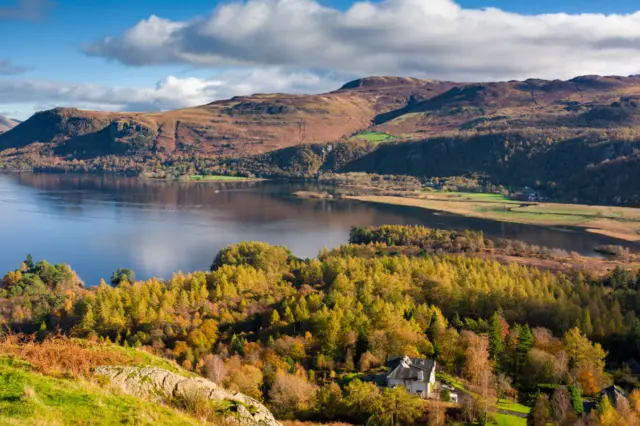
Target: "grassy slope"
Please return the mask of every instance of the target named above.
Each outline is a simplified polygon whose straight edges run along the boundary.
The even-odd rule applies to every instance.
[[[348,139],[351,141],[355,141],[359,140],[368,141],[374,143],[381,143],[390,142],[396,139],[394,136],[384,132],[380,132],[376,131],[367,130],[359,133]]]
[[[501,399],[496,408],[507,410],[524,414],[528,414],[531,410],[530,407],[508,400]]]
[[[146,425],[161,424],[184,425],[195,425],[201,423],[174,409],[149,403],[141,399],[121,394],[88,381],[46,376],[36,371],[30,363],[4,354],[0,359],[0,424],[12,425],[55,424],[127,424]]]
[[[615,207],[546,203],[524,203],[507,199],[499,195],[493,194],[487,194],[428,192],[417,198],[382,196],[359,196],[350,198],[362,201],[411,206],[421,207],[429,209],[448,212],[466,216],[483,218],[508,222],[552,226],[572,226],[585,228],[590,231],[630,241],[640,241],[640,209]]]
[[[107,113],[69,109],[58,109],[37,114],[15,129],[0,135],[0,150],[13,147],[22,147],[35,142],[53,142],[58,147],[61,139],[70,148],[62,153],[76,156],[83,155],[90,158],[114,154],[130,156],[141,147],[132,148],[141,129],[146,136],[145,149],[150,149],[153,144],[167,152],[179,151],[222,156],[241,156],[262,153],[303,143],[326,142],[338,140],[369,126],[377,111],[371,97],[347,92],[319,95],[255,95],[220,101],[201,106],[157,113]],[[109,125],[118,132],[99,133]],[[114,151],[116,145],[123,149],[127,145],[126,153]],[[82,138],[76,137],[79,127],[86,135]],[[83,152],[90,146],[90,156]]]
[[[66,338],[49,338],[40,343],[13,335],[0,341],[0,425],[65,424],[133,424],[139,425],[164,424],[191,425],[202,424],[182,411],[123,394],[92,375],[93,368],[102,365],[130,365],[159,367],[188,377],[194,374],[185,371],[172,362],[140,350],[113,345],[92,343],[86,340]]]
[[[144,351],[129,347],[125,347],[116,345],[98,346],[90,343],[86,343],[86,346],[89,351],[94,351],[107,350],[115,354],[123,355],[125,360],[124,364],[131,365],[155,367],[176,373],[186,377],[198,377],[197,374],[187,371],[178,366],[175,362],[157,356]],[[75,340],[81,344],[87,342],[82,340]]]
[[[492,414],[493,419],[496,425],[501,426],[526,426],[528,421],[524,418],[503,414],[495,413],[497,414]]]

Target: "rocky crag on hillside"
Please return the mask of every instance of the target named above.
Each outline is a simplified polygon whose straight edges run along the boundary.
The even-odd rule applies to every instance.
[[[236,422],[238,426],[282,426],[265,406],[256,400],[240,393],[233,393],[204,378],[190,378],[155,367],[132,367],[102,366],[95,369],[94,374],[107,379],[114,385],[120,388],[126,393],[138,397],[147,398],[157,403],[174,403],[192,404],[201,401],[208,401],[214,404],[224,404],[224,416],[226,421]]]

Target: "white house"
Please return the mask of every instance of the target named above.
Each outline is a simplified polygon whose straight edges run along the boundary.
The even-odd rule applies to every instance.
[[[436,379],[435,375],[436,365],[435,360],[430,360],[415,358],[410,358],[406,356],[391,358],[387,364],[388,370],[386,377],[387,387],[404,386],[411,394],[418,395],[424,398],[432,398]]]

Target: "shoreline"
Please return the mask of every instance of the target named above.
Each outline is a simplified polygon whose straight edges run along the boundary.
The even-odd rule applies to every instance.
[[[331,194],[327,192],[321,192],[301,190],[292,193],[293,196],[300,199],[317,200],[337,200],[345,198],[344,196]]]
[[[484,201],[480,200],[452,199],[461,195],[452,193],[439,197],[438,195],[422,198],[366,195],[345,197],[349,199],[364,202],[414,207],[460,215],[460,216],[514,223],[543,226],[563,226],[583,229],[588,232],[632,243],[640,243],[640,209],[604,206],[574,205],[550,203],[523,203],[511,200],[496,201],[492,200]],[[610,210],[610,216],[606,217],[601,216],[602,210]]]
[[[144,176],[140,175],[138,179],[162,182],[196,183],[212,183],[210,182],[220,183],[255,182],[260,182],[265,181],[268,179],[260,178],[253,178],[237,176],[217,175],[206,175],[184,176],[172,178],[160,178]]]

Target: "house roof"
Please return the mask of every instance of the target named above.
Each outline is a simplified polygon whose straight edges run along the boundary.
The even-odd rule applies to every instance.
[[[407,380],[415,380],[428,381],[432,371],[435,369],[435,361],[431,360],[405,357],[392,357],[387,364],[389,368],[387,375],[387,379]]]
[[[615,407],[620,399],[626,399],[626,396],[623,390],[618,387],[614,385],[603,389],[601,393],[602,397],[608,397]]]

